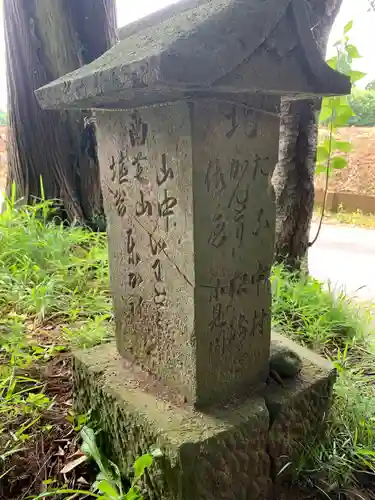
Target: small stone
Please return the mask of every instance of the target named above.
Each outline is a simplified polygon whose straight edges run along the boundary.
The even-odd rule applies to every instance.
[[[280,377],[285,378],[292,378],[296,377],[301,370],[302,366],[302,361],[298,354],[292,350],[286,347],[280,346],[272,346],[271,354],[270,359],[270,370],[276,372]]]

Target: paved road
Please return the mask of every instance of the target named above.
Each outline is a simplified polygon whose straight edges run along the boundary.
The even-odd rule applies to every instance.
[[[346,289],[349,294],[362,300],[370,300],[375,301],[375,230],[353,227],[342,225],[324,224],[317,243],[310,249],[309,258],[309,266],[311,274],[322,281],[329,281],[335,286]],[[314,223],[311,233],[313,238],[317,228]]]

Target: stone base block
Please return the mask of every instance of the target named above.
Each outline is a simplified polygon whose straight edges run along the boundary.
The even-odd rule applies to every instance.
[[[110,344],[74,354],[75,409],[79,412],[90,411],[103,430],[103,451],[118,465],[125,476],[129,474],[129,469],[136,458],[154,448],[161,448],[164,457],[157,460],[145,479],[146,498],[157,500],[264,500],[275,497],[275,487],[290,476],[306,444],[316,439],[324,428],[325,418],[329,410],[335,374],[329,363],[309,351],[274,333],[272,341],[294,350],[302,360],[302,369],[298,377],[271,383],[261,393],[246,400],[202,413],[195,410],[182,399],[143,371],[120,357],[114,344]]]
[[[331,407],[333,386],[336,378],[336,372],[330,362],[315,353],[276,333],[272,333],[272,346],[280,346],[291,350],[299,356],[302,361],[302,368],[298,376],[292,379],[282,379],[282,385],[274,381],[268,385],[263,395],[269,412],[270,422],[268,449],[271,462],[271,472],[275,485],[279,484],[291,477],[295,471],[301,457],[308,447],[323,439],[327,423],[327,417]]]
[[[153,500],[262,500],[269,497],[272,485],[270,477],[270,461],[267,452],[269,421],[268,412],[263,398],[255,397],[244,402],[216,410],[209,414],[198,412],[154,380],[148,375],[128,363],[120,357],[114,343],[77,353],[74,360],[75,410],[83,413],[91,408],[93,417],[98,421],[105,435],[104,452],[117,464],[124,475],[128,475],[129,468],[137,457],[153,448],[160,448],[165,455],[156,462],[145,479],[146,497]]]

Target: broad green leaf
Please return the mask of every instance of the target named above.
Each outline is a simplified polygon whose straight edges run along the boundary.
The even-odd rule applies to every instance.
[[[346,47],[347,52],[349,55],[351,59],[357,59],[362,57],[359,53],[357,47],[351,44],[348,44]]]
[[[315,174],[318,175],[322,174],[327,172],[327,166],[322,164],[317,164],[315,168]]]
[[[353,20],[350,21],[345,25],[344,30],[344,34],[346,34],[352,29],[353,25]]]
[[[346,167],[347,165],[347,161],[345,158],[341,157],[333,157],[330,163],[330,167],[333,169],[342,169]]]
[[[348,124],[349,120],[354,114],[353,110],[350,106],[346,104],[338,108],[335,112],[335,116],[334,123],[336,127],[344,126]]]
[[[344,106],[348,106],[347,96],[337,96],[337,97],[333,97],[329,98],[329,104],[331,108],[332,109],[336,111],[338,109]]]
[[[146,468],[150,467],[152,465],[153,461],[153,456],[150,454],[146,454],[137,459],[134,464],[134,469],[136,478],[141,478],[144,473]]]
[[[330,136],[326,138],[320,146],[326,149],[327,150],[327,154],[328,156],[330,151],[331,152],[335,150],[336,148],[336,141],[335,137],[334,137],[330,135]]]
[[[323,143],[319,144],[321,146],[325,148],[326,149],[329,156],[331,155],[332,151],[334,151],[335,147],[335,139],[334,135],[330,132],[330,135],[325,139]]]
[[[359,71],[351,70],[348,75],[350,78],[352,83],[354,83],[360,80],[366,76],[366,73]]]
[[[140,500],[140,496],[139,493],[136,492],[134,488],[131,488],[125,496],[125,500]]]
[[[119,499],[119,493],[116,488],[113,487],[108,480],[102,480],[97,484],[97,488],[100,492],[104,493],[115,500]]]
[[[100,453],[96,443],[96,438],[94,430],[90,427],[84,426],[81,431],[81,435],[83,442],[81,447],[83,452],[87,455],[95,460],[95,461],[100,460]]]
[[[83,426],[80,433],[83,441],[81,448],[84,453],[91,458],[94,459],[101,472],[108,473],[107,468],[105,465],[99,449],[96,443],[96,438],[94,430],[87,426]]]
[[[317,162],[322,163],[320,162],[325,162],[329,157],[329,151],[323,146],[318,146],[317,149]]]
[[[352,143],[348,141],[336,141],[335,139],[334,145],[334,149],[337,150],[348,153],[349,152],[352,150]]]
[[[327,60],[326,62],[331,68],[336,70],[337,68],[337,57],[335,57],[337,56],[333,57]]]
[[[319,121],[321,122],[325,122],[330,119],[331,119],[332,115],[332,111],[331,107],[324,105],[322,108],[319,117]],[[324,104],[324,100],[323,103]]]

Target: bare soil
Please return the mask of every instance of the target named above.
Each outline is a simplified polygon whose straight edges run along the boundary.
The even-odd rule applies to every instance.
[[[346,140],[352,142],[352,151],[346,155],[348,162],[347,168],[335,171],[329,181],[329,190],[337,192],[349,192],[368,195],[375,195],[375,127],[348,127],[340,129],[338,135],[341,140]],[[317,177],[315,185],[320,188],[324,188],[325,178],[324,174]]]
[[[51,488],[61,487],[65,485],[70,488],[80,488],[83,484],[79,482],[85,479],[85,484],[91,484],[91,471],[87,464],[83,464],[73,470],[68,476],[63,476],[60,472],[67,463],[71,462],[73,458],[82,455],[79,449],[79,437],[65,417],[72,406],[72,372],[70,355],[66,353],[54,358],[47,364],[34,367],[28,375],[45,382],[45,393],[54,400],[54,404],[50,410],[41,416],[40,427],[50,425],[49,431],[39,432],[29,441],[25,442],[19,453],[15,454],[7,464],[8,471],[0,481],[0,498],[10,500],[24,500],[34,495],[38,495]],[[52,478],[56,479],[48,487],[43,483]],[[0,478],[3,472],[0,466]],[[56,495],[56,499],[61,497]]]

